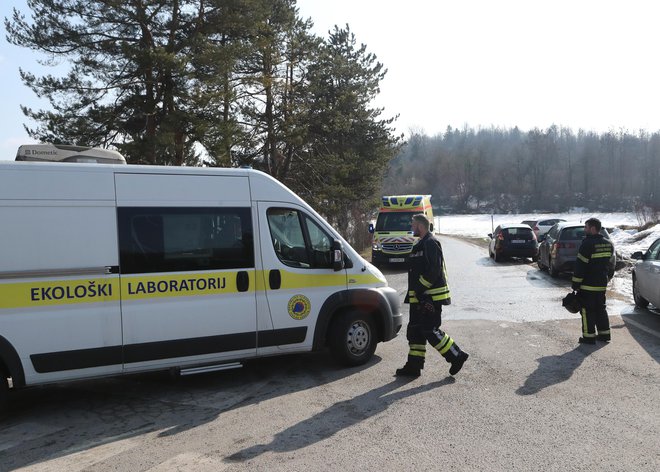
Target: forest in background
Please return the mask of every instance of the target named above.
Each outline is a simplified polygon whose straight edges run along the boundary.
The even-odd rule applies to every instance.
[[[595,211],[649,211],[657,213],[660,208],[660,132],[649,133],[645,131],[633,133],[624,130],[599,133],[555,126],[527,131],[515,129],[465,127],[461,129],[448,127],[445,132],[436,136],[414,133],[391,163],[383,184],[383,194],[433,194],[433,205],[447,212],[461,213],[558,212],[580,207]]]

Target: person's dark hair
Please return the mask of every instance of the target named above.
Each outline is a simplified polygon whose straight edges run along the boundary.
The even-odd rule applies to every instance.
[[[423,214],[416,214],[414,215],[413,215],[412,219],[418,222],[424,226],[426,230],[428,230],[430,226],[430,222],[428,218]]]
[[[599,219],[595,218],[589,218],[589,219],[585,221],[585,224],[591,227],[595,227],[597,231],[600,231],[602,227],[601,221]]]

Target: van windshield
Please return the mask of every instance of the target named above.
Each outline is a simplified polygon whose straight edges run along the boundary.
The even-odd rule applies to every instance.
[[[393,212],[379,213],[375,229],[377,231],[411,231],[411,226],[412,216],[420,212],[416,212]]]

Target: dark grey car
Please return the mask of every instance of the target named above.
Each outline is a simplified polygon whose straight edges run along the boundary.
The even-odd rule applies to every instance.
[[[509,257],[530,258],[536,260],[538,249],[538,242],[531,228],[525,224],[502,224],[497,227],[493,233],[488,235],[491,239],[489,246],[489,256],[497,262]]]
[[[540,270],[548,270],[552,277],[556,277],[562,272],[571,272],[573,271],[579,248],[585,236],[584,224],[577,222],[560,222],[553,226],[542,239],[539,245],[538,266]],[[616,262],[616,255],[614,251],[608,265],[608,276],[613,278]],[[611,242],[610,236],[606,229],[602,228],[600,232],[603,236]]]

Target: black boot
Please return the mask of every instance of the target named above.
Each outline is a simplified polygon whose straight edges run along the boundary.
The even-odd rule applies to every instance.
[[[463,365],[469,356],[466,352],[461,351],[451,362],[451,366],[449,372],[452,376],[457,374],[461,369]]]
[[[597,338],[600,341],[607,342],[611,341],[611,335],[609,334],[599,334],[598,333]]]
[[[578,343],[583,344],[587,344],[592,345],[596,344],[596,338],[594,337],[580,337],[578,341]]]
[[[419,377],[421,374],[421,368],[414,366],[407,362],[403,367],[396,370],[395,375],[402,377]]]

